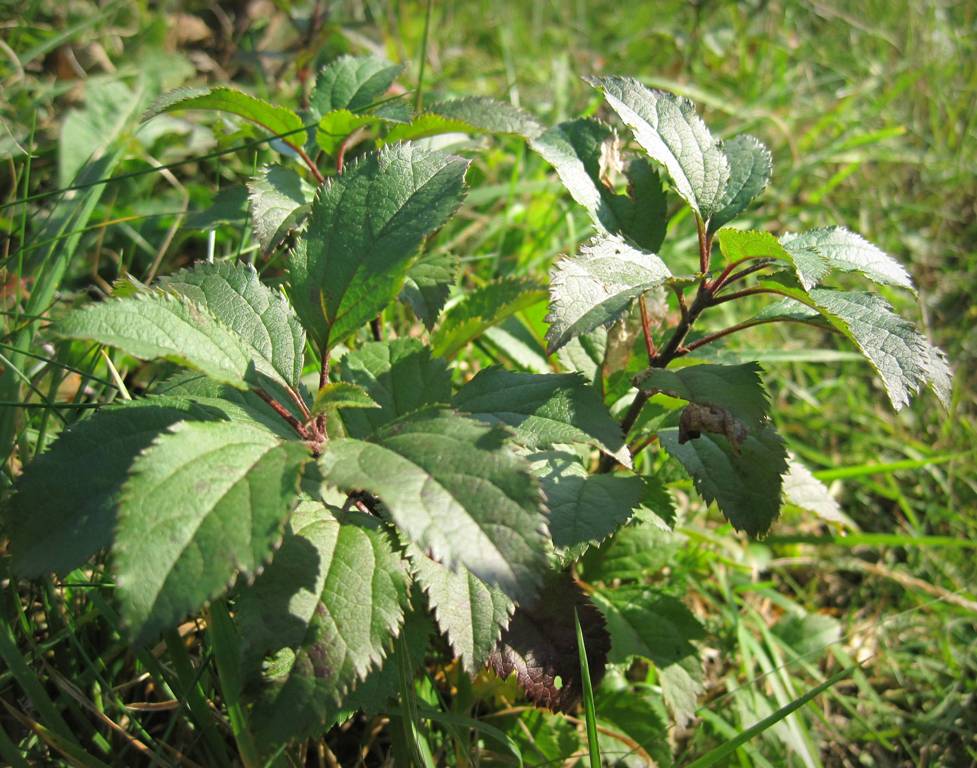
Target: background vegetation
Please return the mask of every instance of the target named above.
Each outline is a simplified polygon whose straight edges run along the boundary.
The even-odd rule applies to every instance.
[[[523,106],[549,125],[599,106],[599,98],[578,79],[585,73],[626,73],[693,98],[714,130],[755,133],[773,150],[776,171],[755,225],[778,230],[844,222],[908,265],[920,289],[926,330],[948,353],[957,373],[949,417],[926,395],[895,417],[866,365],[817,334],[783,336],[775,329],[735,336],[729,348],[761,351],[781,430],[793,450],[831,487],[850,523],[836,528],[798,513],[783,516],[765,541],[748,541],[689,496],[690,483],[672,485],[683,504],[679,546],[638,560],[648,579],[683,600],[706,625],[707,688],[691,723],[650,722],[658,701],[630,703],[664,750],[632,750],[621,761],[687,764],[856,661],[861,671],[739,749],[729,760],[745,765],[977,765],[977,474],[974,470],[977,255],[977,6],[967,2],[801,2],[435,1],[425,44],[425,3],[387,0],[157,4],[29,1],[0,5],[0,202],[2,305],[0,432],[4,489],[67,421],[118,392],[102,356],[82,358],[33,334],[53,304],[107,293],[125,273],[144,281],[206,256],[255,258],[239,186],[272,151],[239,122],[198,115],[161,118],[138,131],[138,115],[158,92],[187,83],[232,81],[258,95],[293,104],[316,65],[345,52],[372,52],[410,65],[399,83],[413,90],[423,61],[423,98],[485,94]],[[100,568],[33,585],[9,579],[0,533],[0,763],[73,765],[214,764],[230,760],[232,745],[209,649],[195,624],[180,628],[183,639],[135,657],[128,649]],[[504,274],[543,275],[553,259],[587,237],[590,225],[542,161],[514,140],[491,140],[474,155],[469,201],[438,241],[462,255],[467,287]],[[419,698],[436,709],[479,718],[509,735],[527,764],[572,764],[583,753],[582,722],[524,709],[516,691],[485,672],[462,697],[457,669],[434,667],[417,681]],[[385,720],[356,718],[308,749],[311,764],[378,764],[393,757]],[[513,763],[465,723],[425,719],[436,759],[450,764]],[[60,194],[89,155],[117,136],[125,138],[113,184]],[[490,361],[497,350],[475,347],[459,362],[459,376]],[[147,385],[149,374],[134,365],[121,370],[133,392]],[[87,203],[96,207],[83,229],[71,223]],[[675,249],[665,260],[692,262],[694,249]],[[272,277],[282,266],[258,258],[257,267]],[[170,685],[159,688],[156,664]]]

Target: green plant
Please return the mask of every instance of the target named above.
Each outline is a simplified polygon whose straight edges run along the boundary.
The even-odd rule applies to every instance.
[[[701,356],[730,334],[768,323],[798,322],[848,337],[875,368],[896,409],[927,383],[947,402],[951,378],[943,355],[878,295],[823,287],[824,279],[856,270],[877,283],[911,289],[908,273],[883,252],[841,227],[780,236],[727,227],[766,186],[772,169],[768,152],[751,136],[717,142],[688,102],[626,78],[593,79],[643,152],[625,159],[610,126],[588,118],[545,129],[524,112],[480,98],[434,104],[419,116],[385,93],[400,69],[373,58],[343,58],[323,70],[301,115],[226,88],[170,94],[153,111],[196,108],[230,111],[273,132],[310,180],[288,165],[262,168],[249,185],[253,229],[265,255],[290,243],[285,291],[266,285],[248,263],[205,263],[159,280],[155,287],[122,283],[111,300],[64,314],[49,330],[58,338],[112,346],[138,359],[170,361],[190,370],[164,377],[137,399],[108,406],[69,427],[22,475],[8,515],[15,568],[26,577],[78,568],[101,550],[110,550],[123,617],[137,645],[153,639],[207,606],[219,674],[239,750],[249,764],[360,709],[398,713],[415,760],[425,761],[411,681],[436,624],[467,673],[489,664],[503,677],[513,674],[532,700],[550,709],[572,709],[587,687],[589,733],[597,716],[627,724],[629,705],[589,690],[608,660],[649,659],[657,667],[665,704],[678,721],[690,716],[700,689],[699,624],[683,603],[632,578],[665,548],[675,511],[662,481],[667,456],[678,459],[705,500],[714,502],[735,527],[754,535],[768,531],[786,494],[795,504],[816,510],[822,488],[790,459],[772,423],[758,364],[713,362]],[[490,366],[455,388],[448,360],[489,329],[545,296],[535,283],[507,277],[477,288],[443,312],[458,262],[445,251],[417,252],[463,203],[467,161],[431,148],[427,139],[454,132],[516,134],[553,166],[572,195],[590,214],[599,234],[552,270],[547,341],[563,372],[535,373]],[[675,275],[658,255],[668,230],[694,225],[699,269]],[[777,299],[758,314],[701,334],[701,322],[753,295]],[[426,342],[404,333],[404,318],[408,310],[427,331]],[[669,192],[686,206],[669,216]],[[329,179],[317,154],[332,159]],[[714,238],[724,261],[714,267]]]

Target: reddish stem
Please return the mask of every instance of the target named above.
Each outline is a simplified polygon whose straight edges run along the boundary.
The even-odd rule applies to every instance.
[[[312,159],[307,154],[303,147],[294,144],[290,145],[295,149],[300,157],[305,163],[316,180],[318,184],[324,183],[325,178],[320,171]]]
[[[650,318],[647,308],[644,293],[639,298],[642,326],[649,365],[651,365],[656,355],[656,351],[652,333]]]
[[[781,317],[774,318],[744,321],[698,339],[683,348],[678,356],[686,354],[726,336],[756,326],[778,322],[793,322],[812,325],[821,328],[825,327],[815,321],[793,318]],[[836,331],[832,326],[829,330]]]
[[[770,294],[783,296],[789,298],[795,298],[787,292],[765,287],[756,287],[742,290],[719,297],[714,298],[711,305],[717,305],[749,296],[754,295],[759,295]]]
[[[744,273],[737,273],[736,277],[730,278],[730,274],[739,266],[750,261],[763,260],[765,266],[776,261],[768,257],[758,256],[749,256],[734,261],[727,265],[723,271],[711,284],[711,289],[714,293],[718,291],[727,284],[737,279],[741,279]]]
[[[699,245],[700,267],[700,271],[704,276],[710,268],[711,252],[711,238],[707,233],[705,223],[696,215],[697,230]]]
[[[314,436],[303,424],[280,403],[269,394],[261,389],[254,389],[255,393],[263,400],[282,418],[294,429],[299,436],[306,440],[311,440]]]

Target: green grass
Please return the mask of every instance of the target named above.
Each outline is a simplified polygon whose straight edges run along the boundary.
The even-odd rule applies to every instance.
[[[208,25],[209,37],[166,54],[166,20],[137,4],[60,4],[30,0],[17,11],[27,23],[6,29],[0,65],[0,118],[29,156],[5,149],[0,168],[2,299],[0,450],[6,458],[0,478],[4,494],[22,467],[88,406],[121,396],[111,373],[115,366],[133,393],[146,391],[153,373],[129,359],[45,343],[42,326],[52,307],[83,300],[87,291],[108,292],[117,278],[169,272],[198,258],[254,258],[269,279],[281,273],[281,260],[260,261],[240,215],[230,208],[212,240],[173,212],[205,212],[218,189],[233,188],[273,154],[259,135],[197,115],[184,133],[137,140],[135,114],[116,125],[127,140],[83,171],[73,193],[59,194],[59,153],[74,151],[61,130],[88,93],[70,72],[153,92],[222,72],[258,95],[288,99],[298,90],[297,68],[312,56],[374,50],[410,65],[402,83],[415,83],[425,46],[424,99],[482,93],[514,102],[550,124],[599,105],[578,75],[619,71],[690,96],[722,133],[757,133],[774,152],[775,171],[756,225],[793,229],[843,221],[909,265],[920,289],[925,325],[957,369],[953,409],[947,417],[926,396],[896,417],[861,362],[823,354],[834,342],[815,333],[759,329],[731,342],[731,348],[773,350],[783,359],[765,363],[779,427],[794,452],[832,486],[859,532],[846,537],[796,513],[786,514],[765,541],[747,542],[694,500],[681,507],[683,543],[666,577],[649,572],[648,581],[685,600],[707,627],[705,691],[693,725],[667,730],[678,766],[716,758],[735,765],[965,765],[977,762],[977,479],[973,447],[977,439],[975,306],[977,219],[977,7],[967,2],[664,2],[432,2],[428,28],[425,2],[336,2],[320,35],[310,37],[281,12],[224,22],[205,9],[192,16]],[[212,633],[189,623],[154,648],[131,650],[113,606],[110,577],[105,562],[39,584],[11,580],[1,534],[0,760],[13,765],[229,765],[252,752],[226,638],[226,607],[211,607]],[[471,683],[439,666],[438,677],[404,671],[404,712],[389,723],[359,716],[306,749],[286,752],[287,764],[378,764],[399,749],[436,764],[515,764],[514,749],[528,765],[548,765],[564,746],[582,765],[587,755],[584,714],[572,720],[524,709],[513,688],[484,674]],[[501,275],[542,275],[553,258],[586,237],[589,226],[540,161],[513,139],[489,142],[470,172],[470,202],[438,242],[462,256],[469,288]],[[603,758],[641,765],[641,744],[605,724],[599,736]],[[668,260],[692,263],[690,221],[677,216]],[[502,357],[489,342],[461,359],[460,370]],[[633,669],[627,683],[658,694],[655,671]],[[689,485],[674,486],[687,502]],[[111,184],[86,186],[111,174]]]

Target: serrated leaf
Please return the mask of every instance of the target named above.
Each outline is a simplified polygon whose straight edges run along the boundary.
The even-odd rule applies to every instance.
[[[238,606],[247,666],[253,666],[255,658],[277,658],[278,664],[266,668],[266,689],[258,703],[253,717],[260,743],[274,744],[310,734],[335,715],[347,692],[381,663],[401,629],[410,581],[403,560],[395,553],[377,521],[358,514],[341,520],[323,506],[306,502],[296,512],[290,529],[270,565],[240,597]]]
[[[631,301],[642,293],[665,283],[672,275],[658,256],[635,248],[616,236],[605,235],[594,238],[582,247],[577,255],[559,260],[551,272],[550,295],[550,310],[547,320],[552,325],[547,333],[548,352],[553,353],[573,338],[589,332],[601,326],[608,326],[627,309]]]
[[[704,639],[705,633],[701,624],[680,600],[657,592],[644,586],[629,586],[605,590],[599,590],[592,595],[596,605],[604,616],[611,638],[610,663],[623,663],[636,656],[648,659],[661,668],[698,654],[694,642]]]
[[[575,201],[586,208],[596,225],[606,232],[627,236],[638,246],[649,251],[656,251],[663,242],[667,222],[666,199],[658,176],[643,159],[629,165],[630,196],[615,193],[601,177],[602,157],[615,136],[609,127],[593,119],[582,118],[559,124],[532,140],[530,146],[552,165]]]
[[[714,232],[744,211],[749,205],[767,186],[772,172],[772,158],[768,149],[755,137],[748,135],[739,135],[725,142],[723,148],[729,162],[730,174],[726,189],[718,208],[709,219],[709,233]]]
[[[635,377],[635,384],[645,392],[661,392],[691,402],[724,409],[754,429],[759,428],[769,414],[769,395],[760,376],[762,370],[756,362],[740,365],[715,365],[709,364],[695,365],[679,369],[650,368]]]
[[[790,256],[798,277],[805,290],[810,290],[820,283],[832,271],[858,271],[877,283],[894,285],[914,290],[912,280],[905,268],[891,257],[859,235],[841,227],[827,227],[810,230],[800,234],[787,233],[780,237],[780,243]]]
[[[514,600],[531,599],[546,567],[546,517],[538,484],[528,471],[528,464],[505,445],[506,433],[447,411],[423,410],[379,429],[369,441],[350,439],[330,440],[318,462],[324,480],[346,491],[361,490],[374,494],[383,502],[394,521],[418,546],[449,568],[465,567],[488,584],[496,585]]]
[[[294,504],[302,465],[312,457],[303,443],[284,442],[264,429],[231,422],[192,423],[184,421],[173,426],[137,458],[122,492],[113,554],[123,618],[138,642],[147,641],[224,591],[235,574],[252,575],[269,558]]]
[[[252,265],[225,263],[212,264],[203,263],[161,279],[160,284],[164,290],[181,294],[209,311],[249,345],[253,353],[262,360],[261,370],[270,369],[277,373],[283,383],[297,389],[300,383],[304,362],[305,332],[284,296],[264,285]]]
[[[635,524],[624,526],[609,540],[596,549],[589,550],[583,560],[585,578],[590,583],[601,581],[609,583],[619,580],[623,582],[644,580],[659,573],[673,562],[673,557],[680,547],[682,539],[679,535],[647,521],[642,521]]]
[[[476,673],[485,663],[507,625],[516,606],[500,588],[487,584],[465,568],[455,571],[426,556],[416,545],[410,545],[407,550],[415,579],[427,595],[428,603],[434,614],[438,626],[447,638],[464,669],[470,674]]]
[[[561,572],[549,572],[541,596],[535,603],[518,607],[498,646],[489,659],[490,666],[502,679],[514,674],[519,685],[536,705],[557,711],[569,711],[578,703],[582,694],[582,685],[574,619],[575,611],[579,615],[592,681],[596,686],[602,677],[607,658],[609,639],[600,614],[588,600],[569,574]]]
[[[783,479],[783,493],[786,501],[802,509],[813,513],[823,520],[841,525],[850,526],[851,522],[842,511],[840,506],[824,484],[814,476],[806,466],[793,457],[789,457],[788,470]]]
[[[696,697],[701,690],[701,684],[696,687],[694,678],[690,671],[700,667],[699,652],[695,644],[704,639],[705,633],[701,624],[683,603],[676,598],[658,593],[643,586],[630,586],[594,592],[592,599],[604,617],[612,641],[608,660],[613,663],[623,663],[636,656],[651,660],[659,669],[666,704],[680,720],[686,719],[694,709]]]
[[[668,736],[668,721],[662,697],[651,690],[649,686],[638,685],[611,691],[599,690],[595,702],[598,719],[611,733],[619,733],[628,738],[626,743],[609,737],[617,752],[625,751],[624,758],[615,764],[621,768],[652,765],[658,768],[669,768],[673,763]],[[641,748],[634,752],[634,744]]]
[[[678,441],[678,431],[674,429],[663,430],[658,433],[661,444],[670,454],[679,460],[690,474],[699,493],[708,502],[715,502],[724,515],[736,529],[755,535],[765,533],[779,514],[781,498],[782,476],[787,470],[786,451],[783,441],[769,423],[761,429],[750,432],[736,452],[725,436],[706,433],[681,445]]]
[[[342,380],[363,388],[380,409],[348,411],[343,414],[343,419],[350,436],[359,438],[366,437],[385,424],[427,406],[449,404],[451,400],[451,375],[444,360],[432,357],[430,349],[416,339],[402,338],[389,341],[368,343],[342,357],[340,373]]]
[[[537,374],[509,371],[499,367],[492,367],[481,371],[461,388],[454,398],[454,407],[488,423],[503,423],[515,429],[515,441],[529,448],[543,448],[559,443],[584,442],[594,444],[626,466],[630,466],[631,458],[621,430],[591,386],[578,374]]]
[[[604,327],[600,326],[590,332],[571,339],[557,351],[557,358],[563,367],[581,373],[592,383],[596,383],[606,355],[608,330]]]
[[[510,104],[487,97],[475,97],[444,101],[428,106],[425,112],[415,118],[411,123],[394,127],[385,139],[389,142],[412,140],[448,133],[480,133],[523,136],[529,138],[537,136],[542,130],[542,126],[528,113]]]
[[[589,84],[602,90],[608,103],[633,132],[636,140],[653,160],[662,164],[670,176],[676,191],[705,222],[723,206],[730,173],[729,162],[720,144],[711,134],[689,100],[663,91],[648,88],[634,78],[610,76],[585,78]]]
[[[667,666],[660,670],[660,683],[664,700],[678,727],[685,728],[694,717],[698,707],[699,698],[705,690],[704,680],[705,676],[701,659],[696,656],[687,656],[677,663]]]
[[[777,290],[818,311],[829,324],[851,340],[880,376],[893,407],[897,410],[908,404],[910,398],[928,383],[944,407],[948,409],[951,391],[951,372],[942,351],[930,344],[911,322],[895,314],[887,301],[873,294],[822,289],[813,289],[807,293],[777,284]]]
[[[317,394],[311,410],[312,414],[323,413],[330,409],[343,408],[380,408],[379,404],[373,399],[363,387],[347,382],[335,382],[327,384],[321,388]]]
[[[286,135],[281,140],[294,147],[299,147],[303,142],[304,133],[302,119],[290,109],[274,105],[233,88],[219,86],[211,88],[180,88],[163,95],[152,104],[142,118],[144,122],[161,113],[186,109],[197,109],[223,111],[237,115],[264,128],[276,136]]]
[[[280,240],[282,226],[292,218],[295,212],[310,205],[315,193],[315,189],[291,169],[278,165],[262,166],[257,175],[247,183],[249,201],[254,232],[263,248],[266,252]]]
[[[328,349],[345,339],[374,317],[398,295],[411,258],[426,235],[443,224],[459,206],[464,194],[464,176],[469,163],[461,158],[426,151],[409,144],[400,144],[367,156],[322,187],[313,205],[310,223],[290,256],[293,305],[319,348]]]
[[[326,112],[320,119],[316,129],[315,139],[317,145],[322,151],[331,156],[335,156],[349,136],[360,128],[377,125],[384,121],[374,114],[364,113],[358,114],[345,109]]]
[[[623,474],[589,474],[576,457],[570,454],[554,451],[529,456],[540,479],[549,510],[549,527],[554,546],[560,551],[577,556],[589,545],[598,544],[627,522],[641,502],[645,491],[644,484],[638,476]]]
[[[450,293],[451,286],[455,281],[460,268],[460,260],[456,254],[445,252],[435,252],[422,255],[409,267],[399,299],[408,304],[416,316],[429,330],[433,328]]]
[[[321,116],[336,110],[360,111],[371,106],[386,92],[403,69],[403,65],[396,65],[373,56],[352,57],[347,55],[339,57],[322,68],[310,95],[309,103],[312,110]]]
[[[502,278],[469,292],[456,304],[448,310],[432,337],[431,343],[435,356],[450,358],[477,336],[505,319],[546,299],[546,293],[534,282],[519,278]]]
[[[63,338],[88,340],[119,348],[133,356],[143,360],[164,359],[195,369],[218,381],[242,389],[260,382],[253,350],[248,343],[206,309],[183,296],[154,291],[142,293],[128,298],[113,299],[70,312],[55,323],[52,329],[55,334]],[[259,372],[276,375],[271,368]]]
[[[222,384],[194,371],[180,371],[155,385],[152,390],[153,395],[187,399],[217,414],[224,420],[244,422],[251,425],[260,424],[270,431],[285,439],[295,439],[296,433],[266,401],[253,392],[238,389]]]
[[[121,490],[134,460],[157,436],[176,423],[186,419],[220,419],[223,415],[218,411],[178,397],[149,397],[132,401],[124,405],[109,406],[63,430],[51,447],[27,466],[15,485],[16,491],[4,516],[11,543],[14,570],[29,579],[51,571],[63,573],[81,565],[99,550],[111,544],[116,521],[116,508]]]

